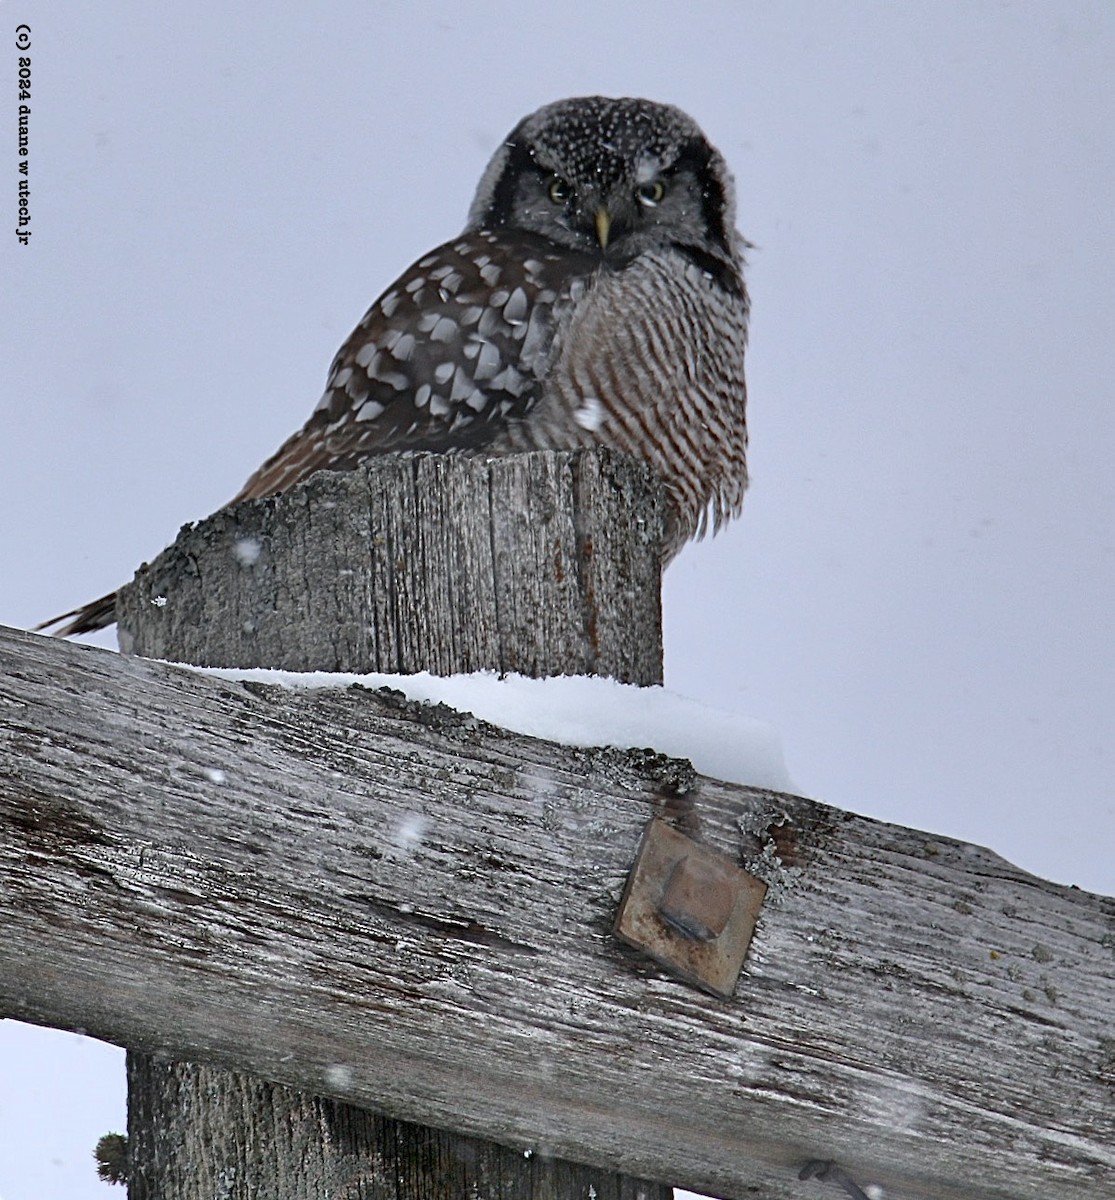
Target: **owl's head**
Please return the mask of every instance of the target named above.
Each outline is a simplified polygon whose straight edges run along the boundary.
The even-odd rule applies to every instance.
[[[672,245],[733,267],[738,261],[741,240],[734,228],[734,185],[725,161],[692,119],[675,107],[641,99],[593,97],[555,101],[523,119],[496,152],[482,177],[469,213],[468,229],[514,228],[532,231],[560,244],[620,262],[645,251]]]

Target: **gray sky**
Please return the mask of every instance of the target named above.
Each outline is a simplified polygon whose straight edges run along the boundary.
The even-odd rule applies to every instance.
[[[25,626],[117,586],[189,521],[217,509],[314,406],[334,351],[378,293],[418,255],[458,231],[486,157],[520,116],[548,100],[579,93],[640,94],[681,105],[702,123],[735,169],[754,305],[750,375],[753,484],[743,519],[715,540],[687,550],[665,578],[667,681],[675,690],[773,723],[801,791],[827,803],[987,845],[1037,875],[1115,893],[1115,798],[1113,794],[1115,461],[1115,219],[1115,10],[1110,3],[818,3],[406,4],[349,0],[281,10],[270,4],[6,1],[0,8],[0,67],[7,107],[7,229],[16,227],[15,24],[32,27],[31,244],[0,237],[0,622]],[[19,1069],[39,1063],[40,1037],[0,1025],[0,1200],[105,1197],[84,1160],[97,1134],[119,1123],[119,1056],[76,1047],[70,1070],[89,1086],[92,1139],[59,1116],[55,1092],[35,1110]],[[13,1158],[7,1148],[59,1124],[73,1139]]]

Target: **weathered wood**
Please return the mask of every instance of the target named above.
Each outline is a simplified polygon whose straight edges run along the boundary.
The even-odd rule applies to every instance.
[[[526,454],[494,459],[426,454],[378,458],[357,471],[318,474],[305,485],[270,500],[243,502],[182,531],[178,539],[121,591],[116,605],[122,649],[149,657],[205,665],[320,670],[455,673],[486,669],[530,675],[603,675],[638,684],[662,682],[660,583],[661,504],[658,486],[645,466],[629,458],[601,451]]]
[[[645,1200],[663,1190],[607,1170],[591,1170],[531,1153],[379,1116],[346,1104],[226,1072],[217,1073],[196,1064],[159,1062],[136,1072],[136,1059],[129,1059],[130,1122],[142,1144],[131,1147],[138,1163],[152,1167],[150,1180],[141,1174],[129,1183],[132,1200],[163,1200],[162,1180],[189,1177],[199,1195],[225,1197],[238,1191],[269,1200],[295,1193],[349,1200],[399,1200],[400,1196],[504,1197],[508,1200]],[[249,1128],[256,1153],[231,1162],[214,1157],[213,1147],[225,1143],[228,1127]],[[153,1097],[158,1107],[146,1111],[142,1105]],[[160,1085],[152,1089],[150,1075],[157,1076]]]
[[[686,776],[684,766],[641,753],[565,749],[360,688],[310,693],[239,683],[9,631],[0,634],[0,1013],[178,1057],[238,1067],[283,1084],[414,1120],[730,1197],[805,1198],[825,1188],[795,1181],[807,1158],[837,1158],[860,1183],[879,1182],[891,1196],[974,1200],[1092,1200],[1108,1191],[1115,1167],[1115,901],[1036,880],[983,849],[853,816],[808,801]],[[657,812],[733,857],[772,883],[743,976],[731,1001],[717,1001],[665,975],[610,934],[616,904],[645,820]]]
[[[628,682],[651,683],[662,678],[659,546],[662,539],[660,490],[647,467],[623,456],[582,451],[496,458],[424,455],[376,459],[358,472],[324,473],[274,500],[243,503],[189,529],[120,596],[120,645],[145,656],[202,664],[318,669],[456,672],[487,668],[531,675],[606,674]],[[134,1052],[128,1065],[137,1135],[132,1153],[132,1191],[165,1200],[205,1200],[210,1194],[204,1177],[235,1162],[235,1178],[223,1191],[229,1200],[312,1200],[355,1192],[320,1191],[320,1181],[353,1171],[354,1146],[396,1145],[393,1200],[539,1200],[556,1178],[565,1181],[570,1197],[599,1191],[599,1172],[553,1163],[541,1174],[535,1162],[462,1136],[451,1139],[456,1152],[477,1164],[500,1163],[481,1191],[477,1175],[427,1172],[413,1131],[388,1134],[371,1114],[355,1110],[334,1117],[352,1134],[345,1149],[327,1137],[314,1153],[260,1134],[280,1093],[264,1084],[204,1067],[188,1068],[197,1093],[184,1098],[176,1079]],[[652,1200],[668,1200],[668,1188],[630,1181]],[[296,1111],[318,1111],[310,1097],[286,1097]],[[378,1151],[363,1171],[372,1179],[384,1173]],[[421,1145],[444,1145],[448,1136],[429,1131]],[[302,1165],[308,1152],[316,1169]]]

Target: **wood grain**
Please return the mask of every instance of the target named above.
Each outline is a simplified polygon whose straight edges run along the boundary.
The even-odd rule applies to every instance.
[[[811,1197],[822,1185],[795,1180],[805,1160],[834,1157],[857,1179],[900,1197],[1043,1200],[1109,1196],[1115,1165],[1115,901],[1037,880],[982,849],[854,816],[798,798],[725,785],[646,751],[568,749],[498,730],[468,716],[353,687],[310,694],[219,678],[7,630],[0,633],[0,1012],[169,1056],[250,1071],[282,1085],[526,1149],[726,1196]],[[744,973],[731,1001],[719,1001],[665,975],[611,935],[616,903],[645,821],[655,813],[733,857],[771,885]]]
[[[662,508],[659,488],[646,467],[625,456],[602,451],[532,453],[495,458],[427,454],[385,456],[351,472],[320,472],[305,484],[269,500],[240,502],[191,527],[119,593],[117,609],[121,647],[129,652],[198,665],[281,668],[299,670],[459,673],[485,669],[541,677],[560,674],[603,675],[642,685],[662,682],[660,563]]]

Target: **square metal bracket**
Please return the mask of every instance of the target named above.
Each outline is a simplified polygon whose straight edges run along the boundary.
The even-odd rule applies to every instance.
[[[675,974],[722,998],[731,997],[743,965],[767,887],[725,856],[683,835],[658,817],[647,825],[620,903],[614,929],[617,937],[641,950]]]

